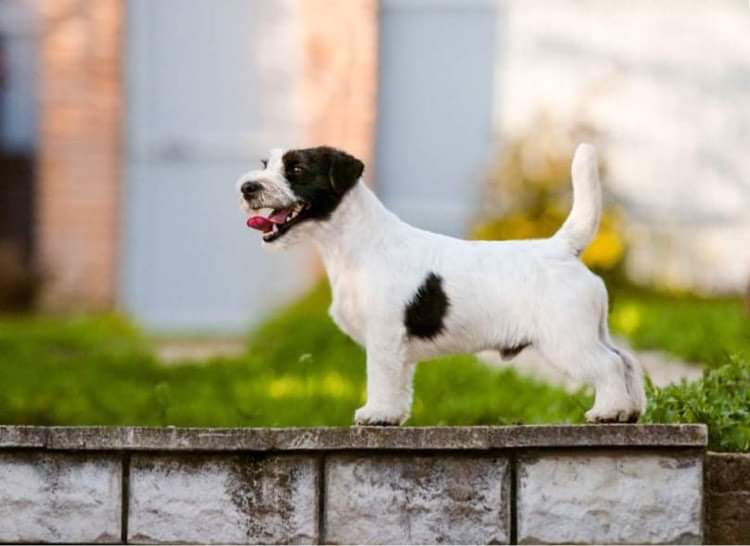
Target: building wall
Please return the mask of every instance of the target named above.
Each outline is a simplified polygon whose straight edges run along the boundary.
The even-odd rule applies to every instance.
[[[5,53],[0,61],[0,105],[0,147],[3,151],[11,153],[30,153],[36,145],[36,101],[37,41],[38,31],[33,0],[4,0],[0,5],[0,39]]]
[[[311,281],[304,249],[272,255],[262,248],[257,232],[247,229],[234,182],[245,172],[257,168],[270,149],[299,141],[303,132],[296,96],[296,80],[303,68],[295,41],[295,2],[284,0],[255,2],[223,0],[219,9],[211,2],[172,0],[132,0],[128,2],[127,59],[125,65],[128,101],[125,151],[126,173],[122,204],[123,225],[121,272],[118,299],[121,306],[146,328],[173,331],[238,331],[259,320],[278,305],[298,295]]]
[[[378,49],[377,0],[307,0],[300,3],[302,32],[300,45],[303,57],[303,71],[300,89],[301,113],[305,127],[305,145],[330,145],[344,149],[363,160],[367,164],[366,177],[372,183],[373,139],[376,108]]]
[[[345,148],[369,163],[372,157],[377,33],[376,0],[265,1],[249,5],[242,0],[228,1],[222,10],[207,9],[204,3],[162,3],[156,17],[129,17],[131,8],[149,5],[133,0],[39,0],[40,27],[39,192],[37,215],[38,259],[46,277],[43,305],[53,308],[109,308],[117,303],[147,325],[163,328],[232,329],[260,319],[272,307],[290,299],[311,282],[315,268],[309,250],[276,257],[261,251],[258,239],[245,229],[233,194],[235,177],[254,166],[272,147],[330,144]],[[180,41],[186,24],[194,23],[205,39],[224,45],[228,27],[255,28],[243,47],[211,52],[206,42],[180,52],[166,46]],[[254,12],[246,23],[221,19],[246,8]],[[229,88],[245,76],[258,75],[251,85]],[[169,83],[169,73],[184,79]],[[201,231],[202,239],[190,235],[192,229]],[[190,75],[190,67],[203,72]]]
[[[602,152],[608,165],[608,187],[626,207],[633,222],[630,270],[637,278],[680,286],[722,291],[744,288],[750,273],[750,164],[747,160],[747,144],[750,133],[750,13],[747,0],[719,0],[712,2],[677,0],[619,2],[615,0],[526,0],[500,2],[507,17],[507,31],[498,60],[499,81],[495,124],[501,147],[504,135],[520,133],[541,114],[548,114],[563,124],[589,124],[601,133]]]
[[[492,118],[496,40],[500,23],[495,0],[382,0],[380,4],[379,79],[378,85],[377,170],[378,189],[385,203],[401,217],[416,226],[455,236],[463,236],[472,222],[472,216],[479,204],[481,186],[492,142]]]
[[[118,254],[117,244],[118,200],[121,177],[120,147],[122,99],[120,66],[122,50],[121,34],[123,18],[122,3],[118,0],[40,0],[38,4],[40,21],[39,132],[36,232],[39,264],[45,277],[44,304],[49,307],[106,308],[113,303]]]

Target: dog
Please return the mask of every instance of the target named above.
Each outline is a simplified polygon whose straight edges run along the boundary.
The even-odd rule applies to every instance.
[[[417,362],[441,355],[496,350],[507,360],[531,346],[554,366],[595,388],[595,403],[584,415],[588,422],[636,422],[645,407],[642,371],[635,357],[612,343],[608,330],[608,295],[604,283],[578,259],[597,232],[602,205],[595,148],[587,143],[579,145],[572,160],[573,206],[561,228],[549,239],[498,241],[467,241],[422,230],[405,223],[388,210],[361,180],[365,164],[346,152],[329,147],[271,151],[261,168],[247,172],[237,183],[248,226],[261,232],[264,246],[283,247],[300,240],[312,241],[320,254],[334,295],[329,313],[339,328],[366,349],[367,401],[354,415],[355,425],[401,425],[408,419],[412,407],[413,377]]]

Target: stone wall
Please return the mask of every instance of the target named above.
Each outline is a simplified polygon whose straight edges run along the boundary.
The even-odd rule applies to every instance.
[[[705,483],[706,505],[706,539],[709,544],[750,544],[750,454],[709,453],[706,459],[706,478]]]
[[[707,433],[703,425],[665,426],[612,425],[608,426],[423,428],[227,429],[0,427],[0,542],[205,543],[418,543],[700,543],[703,539],[703,464]]]

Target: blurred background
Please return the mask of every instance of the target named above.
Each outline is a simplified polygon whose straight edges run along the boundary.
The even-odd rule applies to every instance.
[[[246,354],[246,331],[265,328],[288,309],[325,310],[318,263],[309,247],[286,253],[265,253],[256,235],[247,230],[234,193],[235,179],[263,159],[271,147],[338,146],[366,162],[365,178],[392,210],[414,225],[453,235],[484,238],[537,237],[551,235],[566,215],[570,204],[569,161],[576,142],[586,139],[598,144],[607,203],[601,233],[583,258],[608,281],[616,304],[612,326],[638,347],[663,350],[696,366],[716,364],[750,343],[741,299],[750,279],[750,48],[750,8],[745,0],[659,0],[283,0],[1,0],[0,5],[0,305],[16,341],[43,321],[48,330],[82,316],[88,332],[102,321],[161,340],[156,348],[164,360]],[[313,349],[297,347],[288,358],[318,358]],[[285,325],[297,334],[300,322]]]
[[[0,9],[0,142],[2,147],[1,234],[4,268],[30,271],[36,282],[20,275],[4,288],[47,308],[123,309],[145,326],[168,330],[238,331],[309,286],[316,270],[306,248],[289,255],[264,253],[253,234],[244,229],[233,191],[234,179],[264,158],[269,148],[331,144],[348,150],[367,161],[367,178],[390,207],[413,224],[462,236],[494,211],[481,206],[486,179],[499,167],[497,158],[521,137],[525,167],[538,170],[547,156],[566,162],[576,134],[596,140],[607,165],[607,190],[629,218],[627,271],[634,279],[711,292],[741,292],[750,276],[750,163],[746,160],[750,129],[750,43],[748,2],[615,1],[371,0],[223,0],[219,3],[176,0],[3,0]],[[492,201],[497,216],[503,214],[503,199]]]

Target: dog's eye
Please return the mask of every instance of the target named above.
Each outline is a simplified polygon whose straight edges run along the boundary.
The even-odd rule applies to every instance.
[[[262,163],[264,169],[267,168],[268,164],[268,160],[266,159],[262,159],[261,161],[261,165]]]
[[[292,173],[296,175],[299,175],[303,173],[304,172],[304,168],[302,166],[298,165],[297,165],[292,168]]]

